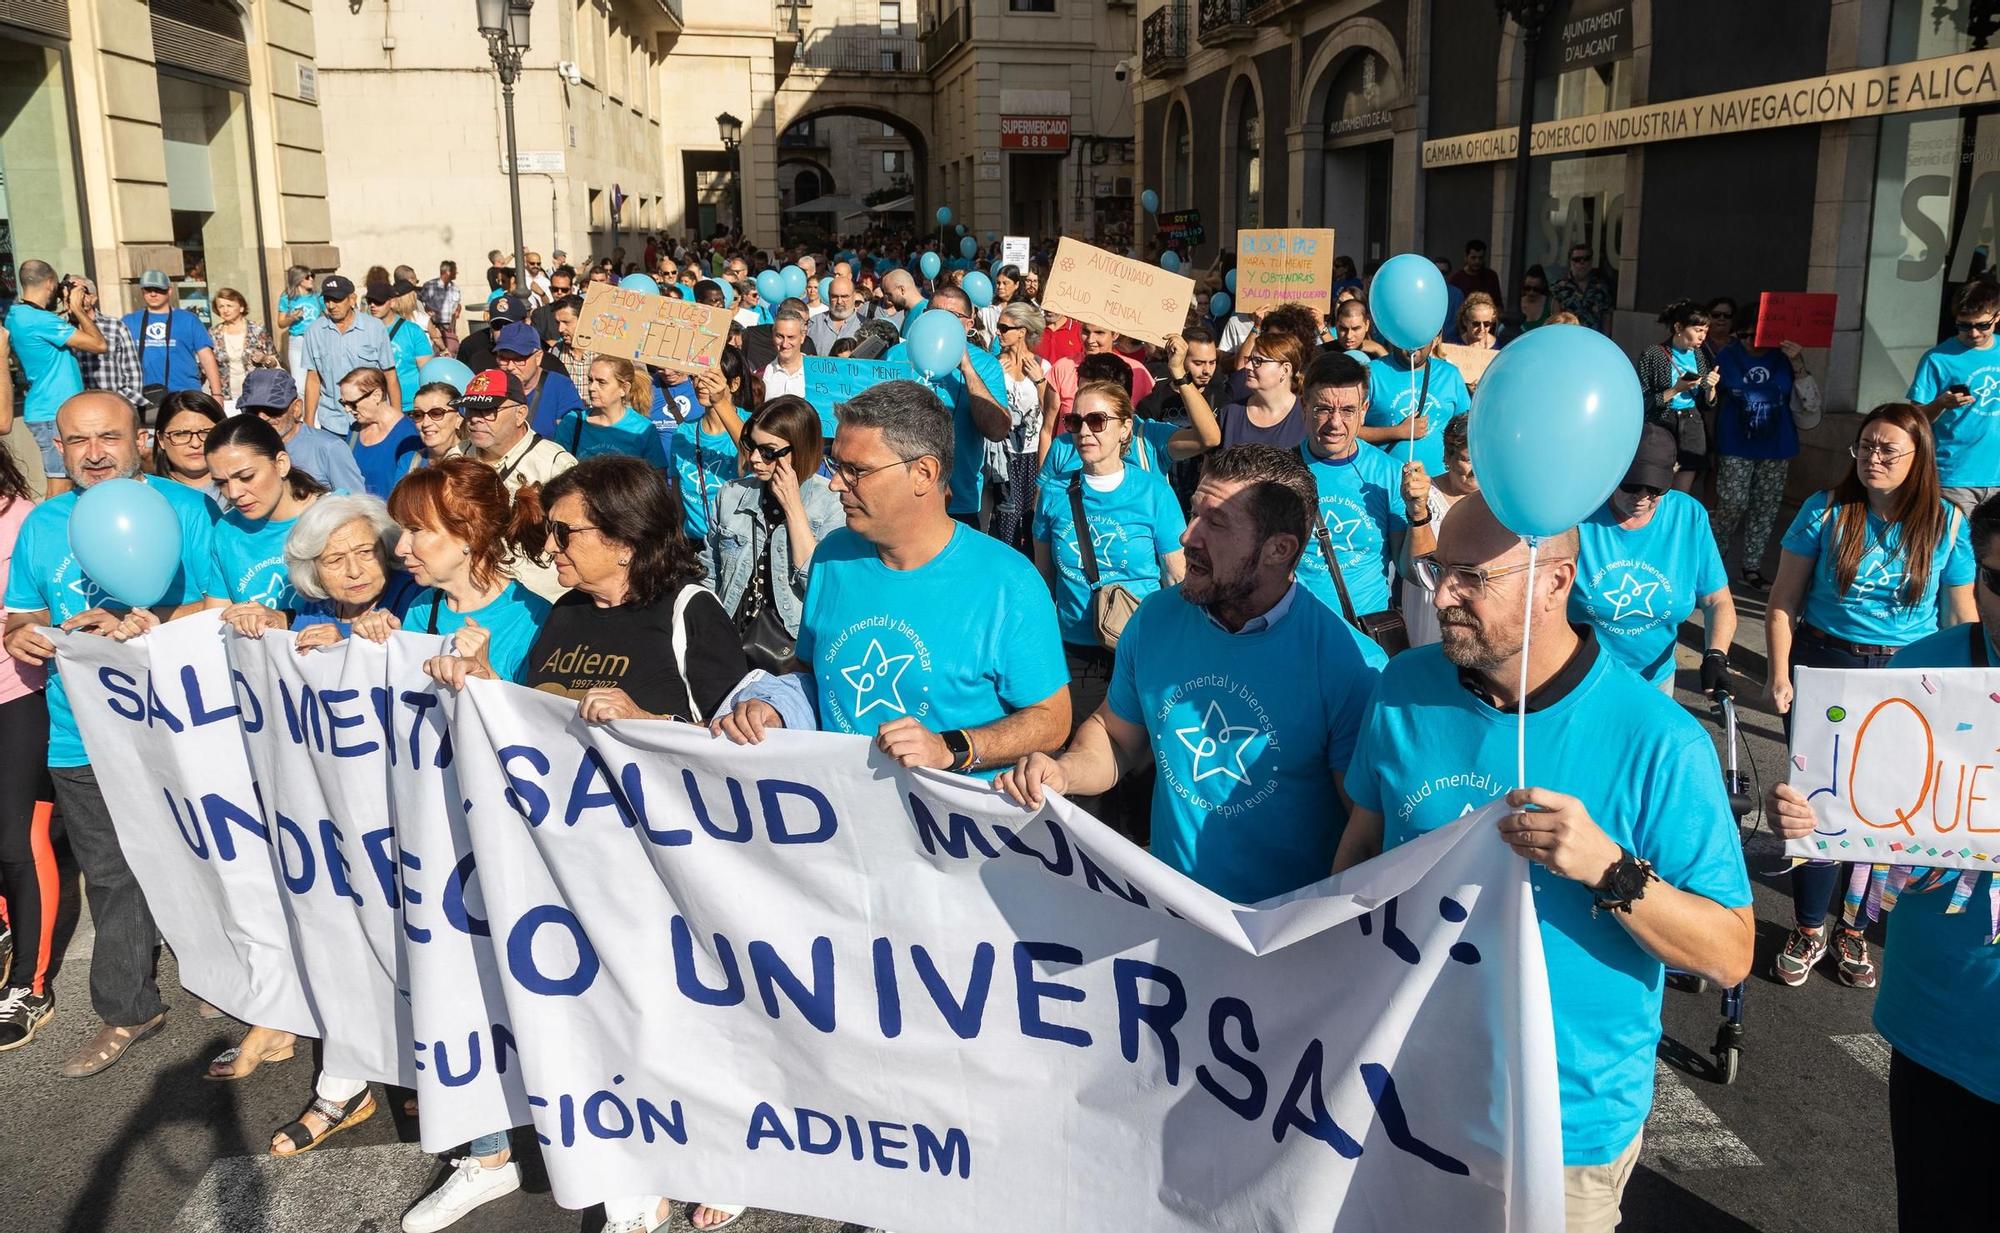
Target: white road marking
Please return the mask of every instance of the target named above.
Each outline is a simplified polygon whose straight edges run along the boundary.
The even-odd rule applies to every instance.
[[[1847,1035],[1835,1035],[1829,1039],[1882,1082],[1888,1082],[1890,1065],[1890,1050],[1885,1040],[1873,1032]]]
[[[256,1155],[222,1158],[213,1164],[182,1207],[170,1233],[352,1233],[356,1230],[396,1230],[403,1214],[421,1196],[438,1167],[436,1158],[413,1143],[343,1149],[329,1145],[292,1160]]]
[[[1653,1108],[1647,1122],[1640,1161],[1656,1170],[1679,1172],[1730,1167],[1755,1167],[1763,1163],[1682,1080],[1674,1070],[1662,1062],[1656,1064],[1656,1084]]]

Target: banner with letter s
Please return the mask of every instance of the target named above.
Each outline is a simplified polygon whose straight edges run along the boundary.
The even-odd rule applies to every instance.
[[[385,649],[358,642],[299,656],[282,632],[251,641],[193,617],[129,644],[65,637],[61,662],[94,763],[145,768],[108,800],[139,879],[157,896],[176,878],[203,907],[160,916],[199,993],[260,1023],[262,987],[290,990],[300,1030],[326,1034],[328,1068],[418,1087],[424,1146],[440,1151],[500,1125],[532,1125],[558,1201],[573,1207],[640,1192],[699,1197],[896,1228],[1092,1227],[1536,1230],[1560,1226],[1563,1197],[1553,1032],[1526,867],[1497,837],[1498,806],[1335,878],[1254,908],[1220,900],[1060,799],[1030,814],[973,780],[894,767],[861,738],[783,731],[748,749],[671,722],[583,725],[571,700],[484,681],[453,697],[418,671],[435,641],[398,633]],[[163,799],[205,784],[226,801],[234,859],[198,856]],[[204,687],[199,757],[156,756],[198,732],[171,686],[188,670],[231,689],[232,717]],[[238,892],[266,936],[247,949],[219,865],[263,893]],[[145,717],[155,693],[184,729]]]

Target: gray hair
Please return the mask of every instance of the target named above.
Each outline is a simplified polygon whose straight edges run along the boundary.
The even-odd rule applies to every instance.
[[[1029,347],[1037,345],[1041,340],[1047,325],[1046,315],[1036,306],[1028,301],[1009,303],[1002,308],[998,318],[1000,322],[1021,326],[1027,331]]]
[[[773,314],[773,321],[794,321],[804,325],[809,321],[810,314],[803,302],[795,299],[786,299]]]
[[[931,389],[915,381],[899,380],[878,383],[836,408],[841,428],[879,429],[887,446],[900,458],[908,462],[927,455],[939,459],[941,475],[947,477],[953,472],[954,428],[952,417]]]
[[[303,265],[292,265],[287,267],[284,276],[284,289],[287,294],[305,278],[312,274],[311,268]]]
[[[371,494],[325,494],[310,503],[300,515],[286,539],[283,551],[292,586],[300,595],[312,600],[325,600],[329,595],[319,577],[318,559],[333,535],[354,521],[366,521],[373,529],[385,558],[393,563],[395,546],[402,532],[382,499]]]

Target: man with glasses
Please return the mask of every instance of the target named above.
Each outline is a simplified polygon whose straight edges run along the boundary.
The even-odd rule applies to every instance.
[[[293,465],[335,490],[358,494],[368,491],[352,451],[343,439],[303,421],[303,401],[290,373],[282,369],[254,368],[246,376],[237,403],[238,412],[260,416],[280,434]]]
[[[864,321],[857,309],[859,302],[853,280],[837,272],[829,283],[827,311],[812,316],[808,323],[807,334],[818,355],[831,355],[834,342],[857,336]]]
[[[960,288],[944,286],[935,289],[928,309],[955,317],[968,335],[967,346],[956,370],[934,378],[920,374],[918,379],[936,393],[950,411],[955,435],[955,462],[949,478],[949,510],[952,517],[977,528],[982,505],[986,441],[1005,441],[1013,426],[1008,403],[1006,375],[997,357],[969,337],[976,319],[969,299]],[[899,343],[883,357],[890,361],[908,361],[908,343]]]
[[[513,370],[492,369],[476,374],[451,406],[464,420],[464,438],[457,453],[493,468],[511,495],[529,484],[541,485],[574,467],[578,461],[566,450],[531,427],[530,396]],[[552,602],[564,593],[553,566],[518,555],[507,571],[525,587]],[[532,332],[530,326],[512,326]]]
[[[738,743],[757,744],[769,728],[817,729],[870,736],[897,763],[972,773],[1059,748],[1070,730],[1068,679],[1051,593],[1029,560],[1009,547],[958,524],[947,511],[946,479],[954,467],[955,429],[936,395],[918,383],[894,380],[875,386],[839,407],[840,429],[827,458],[848,525],[826,536],[817,548],[795,648],[803,671],[753,683],[714,728]]]
[[[557,341],[559,334],[556,314],[563,301],[576,294],[576,272],[570,266],[559,266],[549,274],[547,281],[548,291],[545,301],[533,310],[530,321],[544,342],[552,345]]]
[[[387,396],[392,405],[402,407],[402,394],[397,374],[397,356],[387,328],[377,317],[357,311],[357,291],[351,279],[331,274],[321,281],[324,313],[309,326],[304,338],[304,362],[307,372],[303,396],[305,423],[344,438],[352,429],[353,415],[339,403],[339,383],[356,368],[371,367],[383,369],[389,386]]]
[[[529,425],[541,436],[552,436],[561,417],[573,410],[583,410],[584,404],[576,386],[565,373],[547,371],[541,338],[533,326],[518,322],[505,324],[497,333],[494,350],[497,367],[518,384],[529,412]]]
[[[125,315],[124,324],[140,348],[144,387],[164,393],[201,388],[220,401],[225,395],[211,337],[201,318],[188,310],[172,306],[172,282],[162,270],[148,269],[138,279],[143,308]]]
[[[106,341],[106,350],[100,353],[80,352],[77,357],[85,388],[112,391],[139,409],[146,407],[144,371],[137,344],[122,320],[102,313],[95,283],[87,278],[72,275],[71,281],[81,290],[80,309],[89,314]]]
[[[1588,244],[1575,244],[1569,248],[1567,274],[1552,285],[1550,293],[1561,308],[1576,315],[1583,326],[1606,334],[1610,332],[1613,301],[1611,288],[1599,270],[1594,266],[1592,250]]]
[[[1936,442],[1938,473],[1944,497],[1965,514],[2000,492],[2000,412],[2000,349],[1994,349],[1996,320],[2000,320],[2000,285],[1978,279],[1963,286],[1955,301],[1956,336],[1934,346],[1921,358],[1907,396],[1931,419]]]
[[[1038,808],[1047,790],[1075,796],[1102,794],[1139,767],[1156,764],[1160,775],[1152,799],[1151,850],[1159,859],[1235,903],[1254,904],[1322,878],[1340,842],[1345,814],[1343,783],[1376,675],[1335,615],[1300,591],[1293,574],[1309,547],[1315,484],[1297,454],[1266,445],[1245,445],[1208,455],[1181,542],[1187,564],[1184,581],[1144,598],[1118,642],[1108,696],[1058,758],[1036,752],[1020,759],[995,785],[1019,802]]]
[[[1441,529],[1436,555],[1419,559],[1436,607],[1443,642],[1413,649],[1391,660],[1368,708],[1346,783],[1354,807],[1335,867],[1337,872],[1482,808],[1517,778],[1517,719],[1525,663],[1525,741],[1528,787],[1506,794],[1513,812],[1499,822],[1500,837],[1530,864],[1554,1019],[1569,1233],[1611,1233],[1652,1102],[1665,965],[1729,986],[1745,978],[1751,966],[1755,927],[1748,877],[1712,740],[1692,716],[1602,649],[1595,631],[1566,619],[1579,539],[1574,529],[1543,539],[1530,579],[1529,547],[1496,519],[1477,493],[1457,503]]]

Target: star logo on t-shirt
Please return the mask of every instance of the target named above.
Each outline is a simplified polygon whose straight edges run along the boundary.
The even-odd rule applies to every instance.
[[[856,690],[853,716],[857,721],[878,706],[900,715],[908,713],[899,693],[899,680],[916,657],[911,654],[887,656],[878,640],[871,640],[860,663],[841,669],[842,677]]]
[[[1991,368],[1982,369],[1977,380],[1970,388],[1975,397],[1977,405],[1983,408],[1994,404],[1996,393],[2000,393],[2000,373]]]
[[[1602,598],[1614,606],[1609,620],[1615,623],[1632,613],[1651,619],[1656,616],[1652,606],[1652,600],[1659,587],[1658,582],[1643,582],[1630,572],[1626,572],[1618,586],[1602,594]]]
[[[1359,516],[1348,519],[1341,519],[1335,514],[1329,513],[1324,520],[1331,544],[1337,549],[1344,552],[1357,551],[1352,538],[1363,525],[1363,518]]]
[[[1193,755],[1193,781],[1198,783],[1212,776],[1222,775],[1241,785],[1250,783],[1245,762],[1254,739],[1260,733],[1257,727],[1231,725],[1217,702],[1210,701],[1201,724],[1175,729],[1175,736]]]
[[[1854,583],[1853,594],[1857,599],[1863,596],[1873,596],[1878,592],[1886,592],[1893,598],[1905,585],[1907,573],[1904,569],[1898,568],[1896,559],[1877,554],[1869,560],[1865,568],[1859,571]]]

